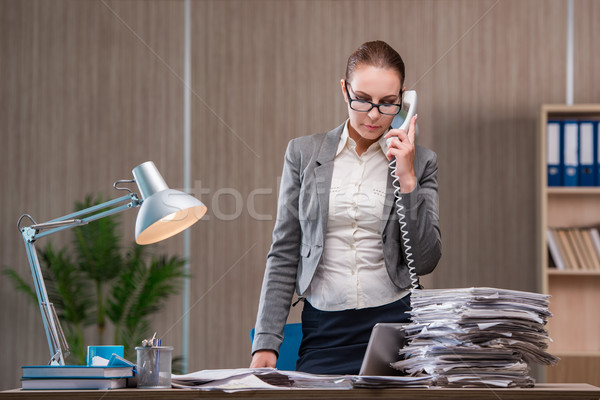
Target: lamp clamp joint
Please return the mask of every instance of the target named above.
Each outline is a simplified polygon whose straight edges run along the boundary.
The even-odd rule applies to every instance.
[[[29,243],[33,243],[38,232],[38,230],[33,228],[34,227],[28,226],[30,227],[25,227],[21,229],[24,240]]]

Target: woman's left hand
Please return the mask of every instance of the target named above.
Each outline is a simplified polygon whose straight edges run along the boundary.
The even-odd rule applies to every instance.
[[[396,160],[396,174],[399,180],[400,187],[402,193],[409,193],[416,187],[417,179],[414,169],[415,147],[414,143],[415,139],[415,127],[417,119],[417,114],[409,122],[408,132],[400,129],[390,129],[384,138],[392,138],[391,142],[388,146],[388,150],[385,156],[391,161],[394,157]]]

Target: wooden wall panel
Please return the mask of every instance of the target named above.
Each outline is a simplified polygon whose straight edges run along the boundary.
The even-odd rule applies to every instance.
[[[546,368],[547,382],[574,383],[580,383],[584,382],[592,385],[599,386],[600,384],[600,376],[597,372],[600,368],[600,363],[596,357],[590,356],[583,354],[576,354],[562,357],[560,362],[555,366]]]
[[[419,90],[420,141],[439,153],[441,216],[444,250],[438,270],[425,280],[429,287],[494,286],[527,290],[537,289],[535,241],[535,164],[536,129],[539,107],[543,102],[561,102],[565,86],[549,83],[564,81],[564,50],[565,2],[471,1],[372,2],[341,1],[194,1],[193,12],[194,30],[194,149],[200,149],[194,162],[194,171],[207,193],[203,199],[219,207],[233,207],[233,199],[216,198],[221,189],[239,193],[243,211],[233,222],[220,219],[212,212],[205,224],[210,234],[206,242],[199,240],[193,256],[195,272],[201,277],[193,295],[197,303],[191,314],[198,341],[192,345],[191,368],[244,366],[249,360],[248,330],[253,326],[265,257],[269,247],[276,200],[276,193],[285,147],[290,138],[334,128],[347,116],[339,87],[348,54],[363,41],[380,38],[389,42],[404,56],[407,66],[407,87]],[[271,215],[271,219],[255,220],[247,210],[249,194],[261,187],[270,192],[261,198],[261,212]],[[292,309],[291,321],[299,320],[299,310]]]
[[[598,23],[600,16],[600,3],[593,0],[582,0],[574,2],[573,10],[575,25],[573,38],[574,78],[574,103],[596,103],[600,102],[600,93],[597,82],[600,80],[600,61],[598,57],[600,53],[600,27]]]
[[[437,270],[423,281],[430,287],[493,286],[536,291],[536,127],[540,104],[565,102],[566,3],[562,0],[335,1],[288,0],[192,0],[192,190],[210,208],[207,216],[192,229],[192,281],[189,369],[247,366],[250,359],[249,333],[254,321],[266,255],[270,246],[280,172],[286,144],[293,137],[331,129],[341,123],[347,116],[339,85],[349,53],[365,40],[384,39],[401,52],[407,65],[407,86],[419,92],[420,142],[438,152],[443,257]],[[17,265],[27,272],[27,262],[14,222],[23,211],[45,220],[66,213],[74,200],[100,187],[109,195],[113,180],[128,177],[133,166],[148,159],[154,160],[171,186],[182,187],[183,1],[4,1],[0,2],[0,123],[2,127],[0,153],[3,190],[2,264]],[[26,343],[9,349],[8,359],[14,360],[14,368],[1,367],[0,389],[18,386],[19,365],[44,361],[46,352],[38,313],[1,278],[0,324],[8,329],[8,341],[27,337]],[[576,101],[598,102],[595,24],[598,7],[592,0],[576,1]],[[181,349],[181,299],[174,299],[153,323],[177,349]],[[180,252],[180,237],[160,246],[161,251]],[[293,309],[289,320],[299,321],[299,309]],[[132,223],[133,212],[123,222]]]
[[[72,212],[74,200],[82,200],[86,194],[102,191],[105,199],[123,196],[111,187],[116,179],[130,179],[132,168],[144,161],[153,160],[172,187],[182,187],[182,83],[177,77],[183,70],[183,6],[181,2],[159,1],[26,1],[0,1],[0,121],[1,131],[0,162],[2,174],[1,265],[18,268],[26,279],[30,275],[24,247],[15,222],[25,211],[41,222]],[[0,388],[19,387],[20,365],[46,363],[49,356],[38,307],[30,304],[23,294],[17,293],[4,275],[0,279],[0,322],[4,343],[4,362],[0,368]],[[123,214],[122,229],[127,240],[133,240],[134,211]],[[182,239],[174,239],[160,246],[163,251],[180,252]],[[49,241],[63,242],[71,236],[55,235],[39,242],[41,247]],[[167,312],[162,324],[180,313]],[[168,338],[170,343],[178,340],[181,335],[179,331]],[[157,329],[167,331],[161,324]]]
[[[444,250],[440,267],[430,278],[433,286],[495,286],[525,290],[536,290],[535,253],[530,250],[536,233],[535,173],[536,128],[540,103],[561,102],[565,86],[550,83],[563,81],[565,63],[558,62],[564,55],[564,2],[517,2],[509,1],[471,7],[473,3],[464,3],[442,2],[437,10],[439,24],[433,42],[453,46],[430,74],[433,101],[430,108],[435,148],[440,156],[440,207]],[[453,14],[458,18],[443,18]],[[456,38],[448,43],[447,37]]]

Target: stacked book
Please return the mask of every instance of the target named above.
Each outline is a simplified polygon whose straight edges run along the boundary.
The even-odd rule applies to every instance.
[[[403,359],[391,366],[411,376],[428,376],[436,386],[463,387],[533,387],[534,381],[529,375],[529,366],[532,362],[554,366],[559,359],[546,351],[549,338],[544,326],[551,315],[548,308],[548,296],[536,293],[490,288],[467,288],[463,289],[417,290],[411,293],[412,323],[406,326],[407,345],[399,351]]]
[[[60,366],[45,365],[41,366],[22,366],[23,373],[22,380],[22,389],[29,390],[68,389],[78,389],[82,390],[95,389],[112,389],[123,388],[127,386],[127,378],[134,377],[134,366],[128,366],[111,367],[105,366],[80,366],[74,365]]]
[[[548,228],[546,234],[548,246],[550,254],[551,266],[561,270],[600,271],[600,235],[597,228]]]

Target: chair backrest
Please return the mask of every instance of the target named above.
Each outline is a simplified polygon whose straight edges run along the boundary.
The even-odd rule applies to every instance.
[[[277,361],[276,368],[280,370],[295,371],[296,364],[299,349],[302,338],[302,323],[293,323],[291,324],[286,324],[284,328],[284,336],[283,341],[279,350],[279,356]],[[250,331],[251,343],[253,342],[255,329],[254,328]]]

